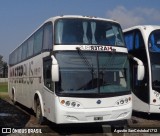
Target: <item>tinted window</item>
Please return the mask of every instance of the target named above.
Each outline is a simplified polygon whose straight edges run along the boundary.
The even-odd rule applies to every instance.
[[[124,33],[126,45],[128,50],[131,51],[137,49],[141,49],[145,47],[144,45],[144,41],[141,33],[138,29],[136,30],[135,30],[128,32]]]
[[[43,29],[41,29],[37,31],[34,36],[34,54],[40,53],[42,49],[42,39],[43,33]]]
[[[51,72],[52,60],[50,59],[46,59],[48,60],[44,60],[43,64],[43,68],[44,80],[44,85],[48,88],[53,90],[52,85],[51,76]]]
[[[145,48],[144,47],[144,41],[141,33],[138,29],[136,32],[135,30],[135,49]]]
[[[61,44],[72,45],[79,44],[86,45],[86,44],[93,45],[91,44],[98,45],[103,45],[124,46],[124,41],[122,35],[122,31],[120,25],[116,23],[106,21],[85,19],[60,19],[56,22],[55,27],[55,43],[57,44]]]
[[[17,51],[17,62],[20,62],[21,61],[22,51],[22,46],[20,46]]]
[[[29,57],[33,55],[33,46],[34,40],[33,36],[29,38],[28,41],[28,52],[27,57]]]
[[[160,52],[160,30],[155,30],[157,31],[154,31],[150,34],[149,39],[149,47],[150,51],[155,52]]]
[[[26,42],[22,44],[22,60],[25,60],[27,57],[27,42]]]
[[[43,41],[43,49],[45,50],[52,49],[53,43],[53,28],[52,23],[47,24],[44,28],[44,32]]]
[[[133,43],[134,37],[133,32],[129,32],[124,34],[125,36],[125,40],[127,48],[130,52],[131,49],[132,51],[134,46],[133,45],[134,41]]]

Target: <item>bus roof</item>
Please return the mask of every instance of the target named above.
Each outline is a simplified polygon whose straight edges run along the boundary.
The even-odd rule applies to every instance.
[[[145,30],[149,29],[147,30],[152,31],[156,29],[160,29],[160,26],[156,25],[137,25],[139,26],[134,26],[123,30],[123,32],[125,32],[130,31],[136,29]]]
[[[63,16],[58,16],[52,17],[45,21],[44,23],[49,22],[47,21],[52,21],[53,22],[58,19],[61,18],[77,18],[84,19],[82,18],[87,19],[92,19],[101,20],[113,22],[118,23],[117,21],[111,19],[107,19],[93,16],[88,16],[74,15],[61,15]]]

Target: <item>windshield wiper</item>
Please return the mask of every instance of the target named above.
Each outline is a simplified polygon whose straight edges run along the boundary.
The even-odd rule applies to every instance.
[[[84,55],[79,47],[76,47],[76,49],[78,52],[78,53],[84,62],[88,67],[88,68],[93,76],[93,74],[96,74],[95,70],[93,69],[93,65],[90,64],[88,60]]]
[[[88,85],[91,85],[91,88],[95,88],[95,82],[94,77],[96,77],[96,73],[93,67],[93,64],[92,66],[88,60],[81,51],[82,50],[78,47],[76,47],[76,51],[77,50],[79,55],[87,66],[88,66],[88,68],[91,73],[92,77],[91,81],[82,87],[77,90],[81,90],[83,88],[84,89],[88,88]]]

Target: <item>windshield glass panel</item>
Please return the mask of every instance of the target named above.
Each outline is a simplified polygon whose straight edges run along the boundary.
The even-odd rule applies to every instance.
[[[155,64],[153,65],[152,66],[152,83],[153,89],[158,90],[156,91],[160,91],[160,75],[159,77],[160,73],[160,63],[159,65]]]
[[[78,44],[85,45],[89,44],[90,45],[94,44],[95,45],[110,45],[125,46],[120,25],[116,23],[104,21],[87,19],[79,19],[75,18],[69,19],[64,19],[64,18],[58,20],[55,25],[55,44],[57,44],[62,45],[60,44],[67,45],[74,45]]]
[[[149,50],[152,52],[160,52],[160,30],[155,30],[157,31],[154,31],[150,34],[149,39]]]
[[[60,69],[60,80],[57,84],[57,93],[62,94],[104,94],[113,93],[126,92],[130,91],[129,65],[128,62],[127,55],[125,54],[103,53],[97,52],[82,52],[83,54],[81,55],[77,52],[60,52],[55,54],[58,61]]]

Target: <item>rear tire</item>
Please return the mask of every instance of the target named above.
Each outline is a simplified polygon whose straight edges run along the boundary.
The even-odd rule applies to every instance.
[[[42,114],[41,105],[39,99],[37,99],[36,104],[36,113],[37,123],[41,125],[43,124],[43,118]]]

